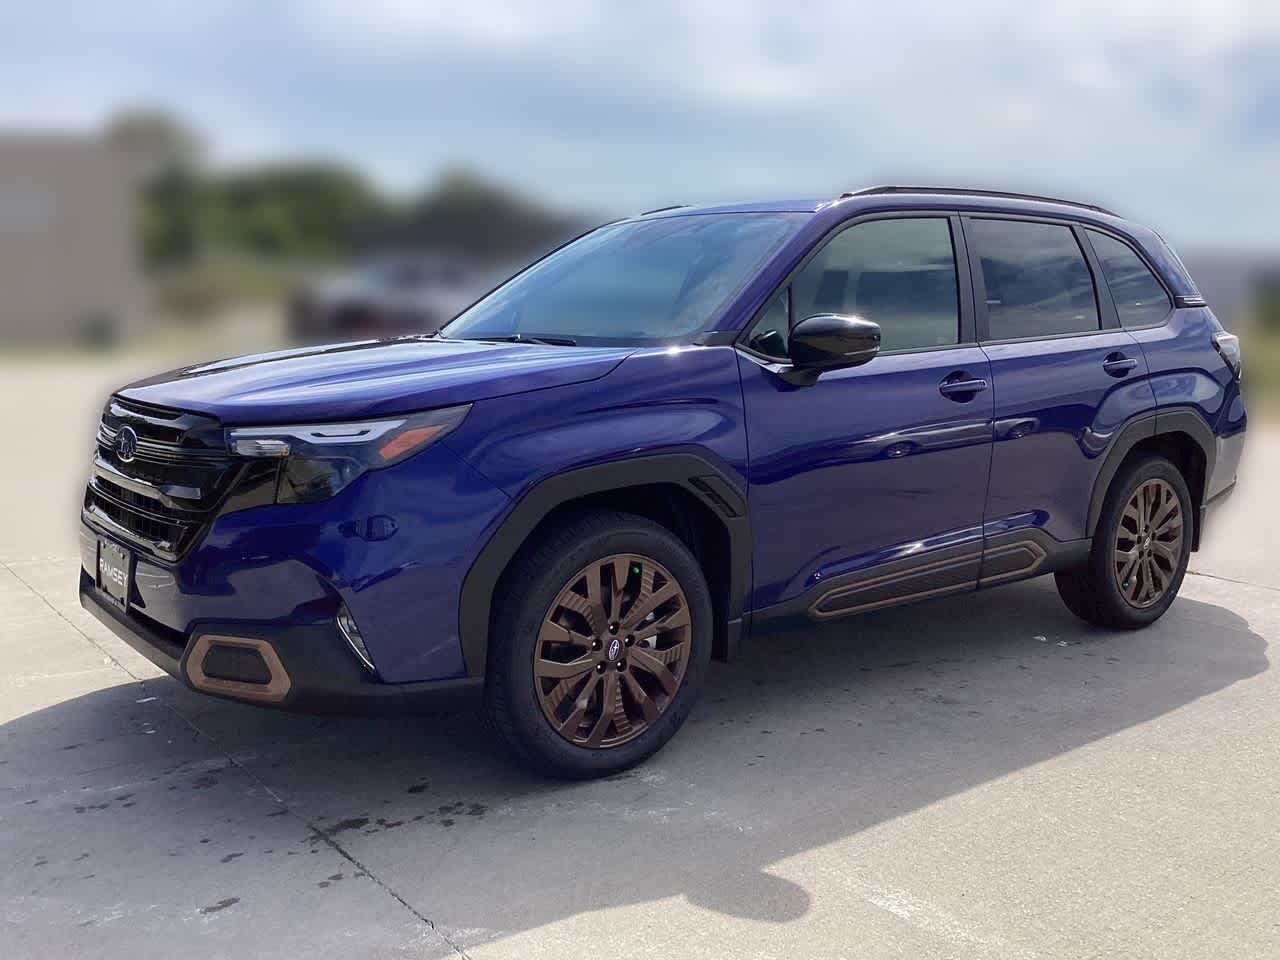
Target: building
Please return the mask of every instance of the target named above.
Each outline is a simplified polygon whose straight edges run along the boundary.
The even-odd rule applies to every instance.
[[[128,333],[139,318],[143,304],[143,289],[135,252],[133,188],[125,158],[104,138],[94,135],[30,134],[0,133],[0,340],[103,340]]]

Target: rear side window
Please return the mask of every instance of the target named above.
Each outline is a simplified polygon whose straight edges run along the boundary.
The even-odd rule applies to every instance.
[[[957,344],[960,335],[956,266],[949,222],[943,218],[909,218],[866,221],[852,226],[833,237],[794,278],[791,293],[793,322],[821,313],[855,315],[880,324],[882,334],[882,352]]]
[[[1149,325],[1161,322],[1173,307],[1167,292],[1136,252],[1123,242],[1106,234],[1089,230],[1088,235],[1111,292],[1121,325],[1127,327]]]
[[[1071,334],[1096,330],[1100,328],[1099,314],[1091,272],[1072,230],[1067,226],[1024,221],[976,219],[966,223],[966,232],[980,259],[985,290],[989,341]]]

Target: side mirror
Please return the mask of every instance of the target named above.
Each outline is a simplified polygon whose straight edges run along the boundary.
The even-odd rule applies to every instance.
[[[801,320],[790,332],[789,353],[792,364],[798,370],[819,372],[861,365],[873,359],[881,347],[881,330],[877,323],[854,316],[831,314],[816,314]]]

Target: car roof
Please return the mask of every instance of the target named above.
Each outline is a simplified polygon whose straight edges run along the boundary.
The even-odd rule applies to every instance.
[[[1142,249],[1176,295],[1198,296],[1195,283],[1170,248],[1154,230],[1093,203],[1005,191],[950,187],[892,185],[866,188],[820,199],[781,199],[718,205],[679,205],[650,210],[633,219],[645,220],[653,218],[722,214],[767,213],[806,213],[810,215],[796,235],[775,255],[777,260],[791,265],[828,232],[861,215],[914,210],[968,213],[989,213],[1060,219],[1112,231]]]
[[[646,211],[638,215],[635,219],[654,219],[668,217],[710,214],[744,213],[797,212],[813,213],[822,208],[831,198],[823,199],[782,199],[716,204],[677,204]]]
[[[709,214],[787,212],[817,213],[837,207],[841,207],[841,219],[861,210],[928,208],[944,208],[1058,216],[1115,224],[1128,223],[1112,211],[1093,203],[1006,191],[953,187],[887,185],[864,188],[843,193],[836,197],[789,199],[770,199],[747,202],[701,205],[674,205],[643,212],[637,219]]]

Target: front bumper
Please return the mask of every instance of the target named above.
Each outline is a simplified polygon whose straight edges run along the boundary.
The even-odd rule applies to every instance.
[[[240,622],[229,623],[203,622],[187,636],[152,620],[132,609],[126,612],[102,596],[89,572],[81,570],[79,590],[81,605],[142,655],[195,691],[229,699],[298,712],[369,714],[400,713],[430,713],[477,708],[483,696],[483,678],[468,678],[408,683],[387,683],[374,679],[358,663],[335,627],[320,624],[256,627]]]
[[[389,468],[367,472],[330,499],[312,503],[274,504],[274,478],[261,490],[262,478],[244,482],[207,468],[208,450],[196,457],[187,447],[154,440],[165,456],[136,466],[122,462],[103,441],[96,452],[108,477],[91,479],[81,514],[80,549],[83,569],[95,574],[99,538],[127,549],[133,558],[128,608],[147,622],[188,637],[207,623],[329,627],[344,605],[359,628],[364,655],[376,670],[376,679],[395,686],[460,678],[468,673],[459,636],[459,598],[463,580],[475,554],[510,507],[510,498],[439,442]],[[197,484],[203,510],[170,509],[159,496],[176,497],[177,484]],[[197,416],[174,413],[160,425],[159,408],[146,408],[151,419],[132,419],[138,430],[173,434],[171,419]]]

